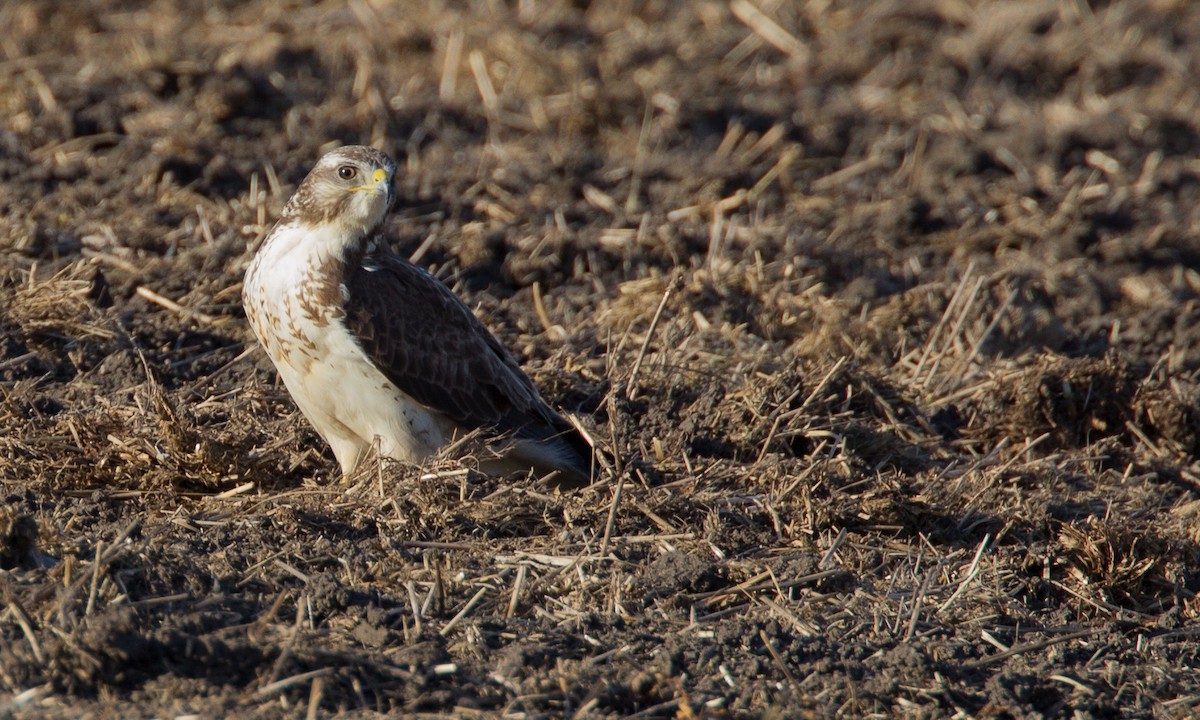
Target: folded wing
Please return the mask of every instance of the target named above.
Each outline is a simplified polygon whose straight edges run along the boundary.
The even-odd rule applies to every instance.
[[[355,266],[345,281],[348,294],[346,323],[367,354],[393,384],[420,403],[443,414],[468,431],[480,428],[492,436],[506,435],[516,440],[512,453],[529,461],[531,465],[558,470],[570,476],[572,483],[587,482],[592,472],[592,450],[575,428],[543,401],[534,385],[509,353],[454,293],[423,270],[398,257],[380,253]]]

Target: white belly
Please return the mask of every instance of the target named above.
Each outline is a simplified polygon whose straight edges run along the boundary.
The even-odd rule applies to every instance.
[[[398,389],[383,376],[357,346],[346,348],[354,342],[340,323],[332,323],[322,330],[323,344],[333,346],[332,351],[316,359],[293,364],[272,358],[292,397],[313,425],[331,446],[344,472],[352,469],[367,449],[374,446],[383,456],[410,462],[418,461],[434,452],[446,442],[442,429],[432,413]]]
[[[375,366],[349,332],[338,312],[314,312],[315,285],[323,281],[320,256],[297,252],[305,243],[282,244],[277,236],[270,246],[264,247],[245,278],[244,302],[253,330],[278,371],[291,396],[312,425],[330,445],[343,471],[349,473],[368,449],[376,448],[383,456],[406,462],[419,461],[442,447],[453,430],[453,423],[416,402],[393,385]]]

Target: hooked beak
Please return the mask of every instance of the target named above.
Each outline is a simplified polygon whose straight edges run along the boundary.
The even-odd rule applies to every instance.
[[[386,192],[390,190],[390,184],[387,182],[388,180],[387,172],[383,169],[376,169],[373,174],[372,180],[374,186],[377,190],[382,189]]]
[[[384,169],[376,169],[373,173],[370,183],[351,188],[352,191],[362,191],[384,195],[390,207],[392,199],[393,188],[387,173]]]

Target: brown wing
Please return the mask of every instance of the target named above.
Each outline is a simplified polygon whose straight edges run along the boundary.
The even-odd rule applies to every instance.
[[[351,268],[347,277],[347,325],[371,358],[392,383],[419,402],[449,417],[462,426],[561,446],[564,468],[589,474],[591,462],[590,449],[574,428],[542,400],[534,385],[515,360],[454,293],[423,270],[398,257],[380,253]]]

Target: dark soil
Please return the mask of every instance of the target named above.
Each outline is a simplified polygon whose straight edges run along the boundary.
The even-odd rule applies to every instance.
[[[1200,5],[1183,1],[671,2],[159,2],[10,0],[0,6],[0,554],[0,716],[39,718],[175,717],[800,718],[806,717],[1185,718],[1200,708],[1200,89]],[[596,486],[564,495],[536,479],[480,475],[468,456],[340,478],[331,454],[299,414],[249,333],[238,298],[243,271],[289,193],[326,148],[345,143],[375,144],[398,157],[402,170],[388,239],[462,294],[558,406],[575,415],[617,460]]]

